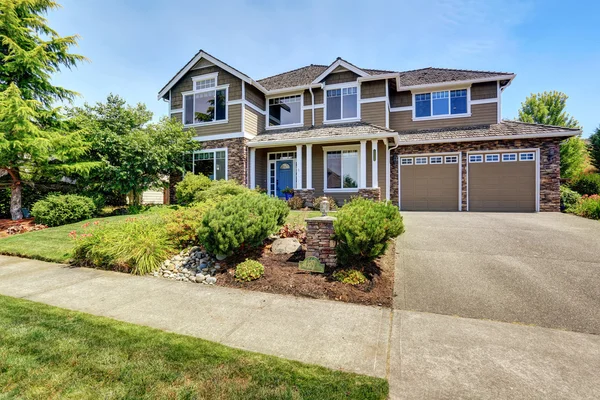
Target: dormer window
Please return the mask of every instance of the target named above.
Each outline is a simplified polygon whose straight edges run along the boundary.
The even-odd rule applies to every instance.
[[[356,119],[358,116],[358,101],[357,86],[352,86],[350,87],[345,87],[329,89],[326,90],[326,121],[341,121],[351,119]]]
[[[183,93],[184,117],[184,125],[191,125],[221,122],[227,121],[227,86],[217,86],[217,74],[210,74],[192,78],[193,82],[193,91]]]
[[[468,115],[468,103],[467,101],[468,89],[460,89],[458,90],[440,91],[425,93],[414,94],[414,118],[420,118],[459,116]]]
[[[289,96],[269,99],[269,115],[268,121],[269,127],[285,126],[292,125],[297,125],[302,123],[302,95],[295,95],[293,96]]]

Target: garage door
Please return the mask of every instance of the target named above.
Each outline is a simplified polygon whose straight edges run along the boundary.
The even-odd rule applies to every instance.
[[[460,161],[459,153],[449,155],[413,156],[401,156],[399,172],[400,176],[400,209],[410,211],[459,211]]]
[[[536,212],[536,177],[537,163],[535,150],[526,152],[502,153],[468,153],[468,191],[469,211],[531,212]]]

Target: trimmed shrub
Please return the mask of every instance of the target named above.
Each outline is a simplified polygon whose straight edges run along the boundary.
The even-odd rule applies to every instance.
[[[264,274],[264,266],[257,261],[247,259],[241,263],[236,266],[235,275],[235,279],[240,282],[246,282],[258,279]]]
[[[209,188],[213,182],[207,176],[200,174],[186,173],[182,181],[176,184],[175,189],[177,201],[182,204],[189,204],[197,200],[197,195],[201,192]]]
[[[287,201],[288,205],[292,210],[296,210],[300,209],[304,207],[304,201],[301,197],[297,196],[295,196],[293,197]]]
[[[561,210],[568,211],[574,206],[578,203],[582,196],[578,193],[563,185],[560,185],[560,200]]]
[[[92,218],[96,210],[96,206],[92,199],[83,196],[73,195],[48,195],[45,199],[37,201],[32,208],[31,213],[35,218],[36,223],[44,224],[51,227],[58,226],[79,221],[86,219]]]
[[[591,174],[584,174],[579,177],[571,184],[571,188],[577,192],[582,195],[591,195],[600,194],[600,174],[595,173]]]
[[[403,220],[397,208],[390,202],[376,202],[362,198],[357,198],[346,204],[338,211],[334,225],[335,236],[338,243],[336,249],[338,260],[341,264],[368,262],[373,260],[382,255],[387,248],[388,241],[404,232]]]
[[[347,269],[345,270],[339,270],[335,271],[332,275],[334,279],[345,284],[356,285],[362,284],[368,280],[361,271],[354,269]]]
[[[337,203],[333,197],[329,197],[323,196],[315,199],[313,203],[313,208],[316,210],[320,210],[320,206],[322,201],[326,199],[329,201],[329,206],[332,211],[338,210],[339,207]]]
[[[169,212],[161,211],[160,214],[163,220],[168,237],[178,248],[182,249],[186,247],[198,244],[198,231],[202,224],[202,219],[207,211],[215,207],[215,202],[209,201],[203,203],[196,203],[192,206],[188,207],[182,207],[176,210],[170,210]]]
[[[74,252],[75,264],[132,273],[140,275],[152,272],[159,269],[162,262],[175,252],[174,246],[169,238],[162,220],[157,216],[151,217],[131,217],[119,222],[95,223],[91,225],[91,229],[80,235],[73,232],[69,235],[77,241]]]
[[[229,198],[218,203],[216,207],[206,213],[202,221],[202,225],[198,233],[199,240],[211,254],[230,255],[234,250],[248,246],[258,246],[271,234],[275,233],[284,222],[289,213],[289,209],[284,201],[250,191],[246,193]]]
[[[600,218],[600,195],[592,195],[590,196],[584,195],[575,206],[572,207],[569,211],[579,216],[587,218],[599,220]]]
[[[258,194],[259,193],[244,186],[238,183],[234,180],[221,180],[217,181],[213,181],[210,187],[197,193],[195,197],[195,202],[203,202],[209,200],[218,202],[231,197],[247,193]]]

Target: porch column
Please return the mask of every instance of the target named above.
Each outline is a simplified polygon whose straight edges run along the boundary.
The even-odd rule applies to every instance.
[[[307,165],[306,166],[306,187],[307,189],[311,189],[313,188],[312,183],[312,144],[307,144],[306,147],[307,151],[306,160]]]
[[[378,155],[379,157],[378,150],[378,140],[371,140],[372,154],[372,188],[377,188],[378,186]]]
[[[359,188],[366,188],[366,164],[367,166],[366,160],[367,156],[366,151],[366,140],[361,140],[360,143],[360,167],[359,169],[360,171]]]
[[[254,148],[250,148],[250,187],[251,189],[255,189],[256,182],[255,181],[255,176],[256,156],[256,149]]]
[[[296,173],[296,178],[295,189],[302,189],[302,145],[296,145],[296,149],[297,156],[296,154],[297,159],[296,164],[297,168]]]

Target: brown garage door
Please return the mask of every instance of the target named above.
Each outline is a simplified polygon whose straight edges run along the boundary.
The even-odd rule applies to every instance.
[[[468,154],[468,187],[469,211],[529,212],[536,212],[536,152],[527,152],[501,153],[486,153],[480,154],[472,153]]]
[[[431,156],[400,156],[400,209],[410,211],[459,211],[459,154]]]

